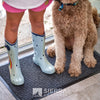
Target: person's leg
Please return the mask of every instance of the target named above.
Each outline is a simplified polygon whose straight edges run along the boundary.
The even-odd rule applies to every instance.
[[[5,34],[5,47],[7,48],[8,52],[9,59],[10,65],[9,64],[10,77],[12,84],[16,85],[20,85],[24,84],[24,78],[21,71],[19,62],[18,57],[18,46],[17,37],[18,27],[22,17],[24,13],[23,12],[19,13],[12,13],[8,12],[6,13],[7,15],[6,23]]]
[[[42,71],[47,74],[52,74],[56,71],[55,70],[54,66],[50,64],[47,60],[45,56],[45,35],[44,28],[43,19],[45,10],[44,10],[40,12],[35,12],[31,10],[29,10],[29,16],[31,24],[32,32],[32,38],[34,51],[34,55],[33,60],[35,64],[39,65]]]
[[[41,35],[44,34],[44,27],[43,22],[45,10],[52,2],[54,0],[46,0],[43,4],[36,8],[34,8],[30,10],[29,9],[30,16],[30,20],[32,28],[32,32],[36,33]]]
[[[18,13],[14,13],[6,12],[7,16],[6,23],[5,34],[5,38],[8,42],[12,44],[16,42],[17,38],[17,34],[19,25],[22,17],[24,13],[25,12]]]
[[[31,10],[29,10],[29,16],[31,24],[32,32],[42,35],[44,34],[44,23],[43,22],[45,10],[44,10],[40,12],[35,12]]]

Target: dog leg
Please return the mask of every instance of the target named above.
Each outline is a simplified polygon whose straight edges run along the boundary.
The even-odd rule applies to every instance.
[[[66,58],[65,57],[65,41],[64,37],[60,34],[55,34],[55,45],[56,57],[55,68],[57,73],[59,74],[63,72],[65,67]]]
[[[53,44],[49,46],[47,50],[47,54],[51,57],[54,57],[55,55],[55,44],[53,42]]]
[[[96,28],[94,24],[91,24],[87,27],[89,28],[88,31],[88,36],[86,40],[86,42],[84,48],[84,63],[88,66],[86,67],[93,68],[94,68],[97,62],[95,58],[94,57],[93,53],[94,49],[94,45],[96,44],[97,40],[97,32]]]
[[[94,68],[97,63],[97,62],[93,55],[93,48],[85,48],[84,53],[84,60],[85,66],[86,64],[88,68]]]
[[[87,34],[77,34],[79,35],[75,35],[74,43],[73,48],[73,53],[71,59],[71,61],[68,72],[69,72],[70,76],[73,77],[73,76],[78,77],[81,73],[81,61],[83,57],[83,47],[85,43],[85,40],[86,36],[85,35]]]

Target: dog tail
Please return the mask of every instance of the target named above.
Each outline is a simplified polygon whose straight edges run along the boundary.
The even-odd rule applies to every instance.
[[[98,13],[96,8],[92,8],[92,13],[94,22],[97,28],[99,27],[100,19],[100,17]]]

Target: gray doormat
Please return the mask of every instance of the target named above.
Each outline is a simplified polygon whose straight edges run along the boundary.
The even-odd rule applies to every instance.
[[[40,68],[36,65],[33,63],[32,59],[32,55],[28,57],[21,59],[20,62],[22,70],[22,72],[25,78],[25,84],[21,86],[15,86],[11,84],[9,77],[8,69],[8,65],[7,65],[0,67],[0,74],[7,83],[17,97],[21,100],[34,100],[32,99],[36,100],[41,98],[42,96],[42,98],[55,92],[69,86],[86,78],[90,76],[100,72],[100,54],[98,54],[95,50],[94,55],[97,60],[97,64],[95,68],[94,69],[90,68],[90,69],[85,66],[82,60],[82,74],[77,78],[71,78],[68,73],[68,69],[70,61],[71,55],[72,52],[67,50],[66,51],[66,55],[67,59],[65,71],[62,74],[58,75],[56,73],[52,75],[47,75],[41,72]],[[47,56],[48,59],[51,64],[52,62],[53,66],[55,62],[55,57],[53,58],[51,58]],[[36,95],[33,95],[35,90],[36,87],[39,91]]]

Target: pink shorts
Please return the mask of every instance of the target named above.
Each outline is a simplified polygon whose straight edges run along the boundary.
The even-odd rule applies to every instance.
[[[27,9],[21,9],[15,8],[9,5],[5,2],[3,2],[3,7],[4,7],[6,11],[13,13],[18,13],[23,12]],[[30,9],[35,12],[39,12],[44,10],[50,5],[53,0],[47,0],[49,1],[47,5],[47,3],[44,3],[40,6],[36,8]]]

